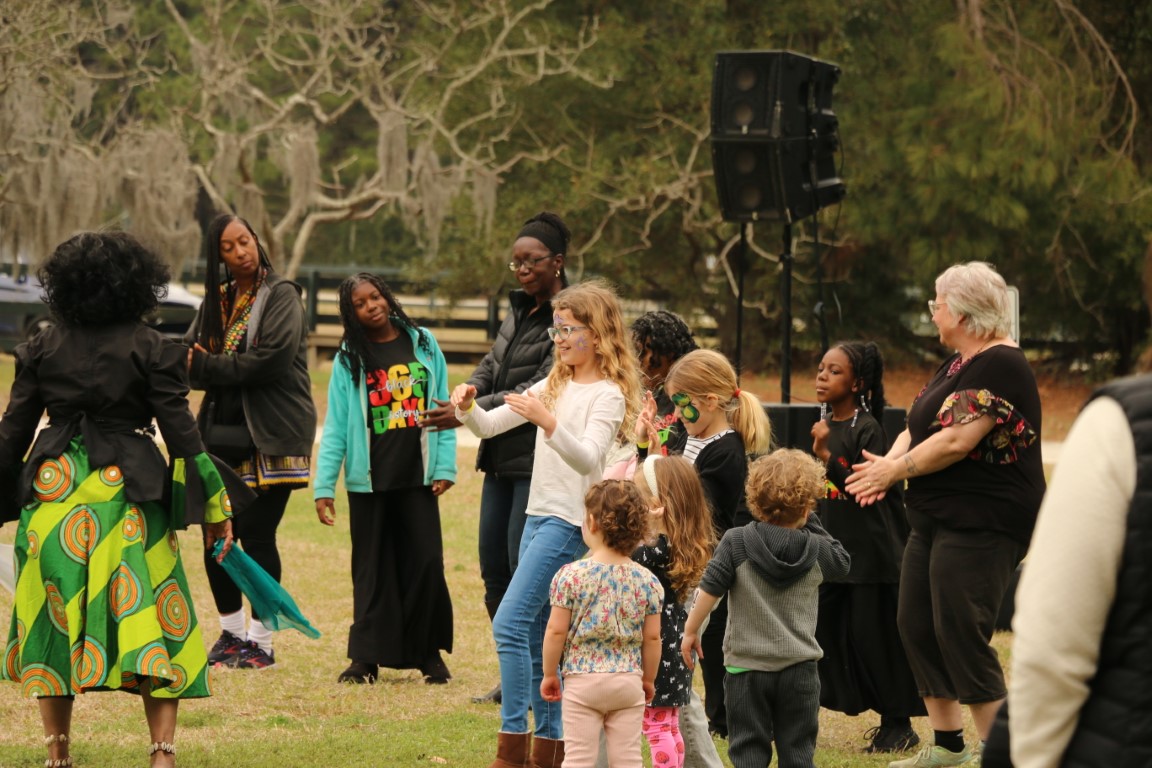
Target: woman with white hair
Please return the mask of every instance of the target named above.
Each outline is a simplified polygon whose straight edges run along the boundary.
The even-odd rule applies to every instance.
[[[884,457],[869,454],[848,479],[846,488],[862,506],[878,501],[894,483],[907,480],[906,506],[911,530],[901,570],[898,623],[907,656],[934,730],[934,739],[914,757],[890,763],[890,768],[921,768],[976,764],[981,747],[964,744],[962,706],[967,704],[981,740],[985,740],[1006,689],[1001,666],[990,641],[1002,598],[1028,545],[1045,487],[1040,448],[1041,406],[1035,377],[1022,351],[1009,334],[1009,303],[1006,281],[987,263],[972,262],[951,267],[936,278],[936,298],[928,303],[942,343],[954,350],[919,394],[908,412],[908,425]]]

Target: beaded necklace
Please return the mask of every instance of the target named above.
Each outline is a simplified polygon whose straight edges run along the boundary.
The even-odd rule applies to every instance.
[[[235,296],[234,300],[230,301],[234,288],[233,284],[224,284],[220,286],[221,298],[221,315],[228,318],[223,344],[223,353],[234,355],[247,331],[250,317],[257,293],[263,282],[267,269],[261,268],[258,272],[255,280],[249,289]],[[231,302],[231,311],[228,310]]]
[[[973,359],[988,347],[992,340],[988,340],[971,356],[965,359],[961,353],[950,365],[945,377],[951,378],[961,370]]]

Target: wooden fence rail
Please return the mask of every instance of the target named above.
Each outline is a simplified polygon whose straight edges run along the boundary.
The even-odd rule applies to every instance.
[[[315,365],[320,359],[334,356],[343,332],[339,316],[338,287],[346,277],[359,271],[369,271],[379,275],[386,281],[413,321],[429,329],[450,362],[477,363],[490,349],[503,319],[510,310],[506,292],[498,296],[466,298],[453,301],[439,294],[436,289],[436,277],[419,281],[408,280],[397,270],[349,266],[338,270],[313,268],[303,270],[295,279],[304,289],[310,334],[309,343],[309,365]],[[716,326],[710,317],[698,313],[687,319],[703,346],[712,346]],[[622,302],[625,322],[630,323],[644,312],[660,308],[660,303],[652,301],[626,300]],[[190,291],[202,292],[203,279],[202,270],[198,273],[185,274],[181,280]]]

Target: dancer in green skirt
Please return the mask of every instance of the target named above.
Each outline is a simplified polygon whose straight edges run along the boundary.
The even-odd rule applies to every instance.
[[[231,545],[231,502],[220,475],[205,451],[187,403],[186,350],[142,322],[155,309],[169,279],[168,266],[126,233],[79,234],[59,246],[37,273],[56,324],[16,349],[16,376],[0,428],[0,522],[18,520],[16,543],[17,579],[14,609],[0,677],[18,683],[26,696],[38,699],[50,767],[71,766],[69,739],[74,695],[90,691],[121,690],[141,695],[150,732],[150,765],[175,765],[174,736],[179,698],[209,696],[205,648],[184,574],[176,531],[189,523],[202,523],[209,540],[223,539],[225,552]],[[154,441],[154,418],[172,461],[167,463]],[[49,423],[35,435],[45,411]]]

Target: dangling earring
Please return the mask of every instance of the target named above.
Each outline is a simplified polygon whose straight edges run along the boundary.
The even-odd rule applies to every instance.
[[[556,277],[560,277],[561,275],[561,270],[557,270],[555,274]]]
[[[865,396],[862,394],[860,394],[859,399],[861,407],[866,411],[864,412],[869,412],[870,410],[867,403]]]

